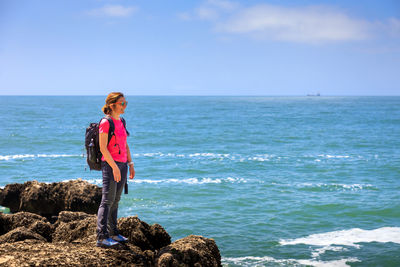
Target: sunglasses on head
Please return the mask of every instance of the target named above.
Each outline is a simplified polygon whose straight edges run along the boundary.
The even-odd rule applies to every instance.
[[[124,101],[120,102],[116,102],[116,104],[120,104],[122,106],[127,106],[128,102],[127,101]]]

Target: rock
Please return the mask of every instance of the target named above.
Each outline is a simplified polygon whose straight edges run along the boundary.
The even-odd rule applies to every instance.
[[[4,231],[0,233],[0,265],[13,266],[55,266],[62,265],[105,266],[217,266],[221,266],[221,258],[214,240],[198,236],[190,236],[176,241],[171,244],[169,235],[159,224],[149,225],[137,217],[119,218],[118,223],[121,233],[129,237],[130,241],[126,244],[122,244],[113,249],[105,249],[96,247],[95,231],[96,227],[96,216],[80,212],[63,211],[59,214],[57,222],[52,226],[45,218],[38,215],[26,212],[20,212],[16,214],[6,214],[0,213],[0,224]]]
[[[127,246],[121,249],[104,249],[95,247],[93,243],[76,243],[59,242],[51,243],[35,240],[25,240],[20,242],[0,244],[0,266],[13,266],[17,267],[24,266],[154,266],[150,259],[148,260],[146,256],[139,248],[132,246]]]
[[[134,217],[122,218],[118,220],[118,228],[122,235],[126,236],[131,242],[133,244],[139,247],[143,250],[156,250],[163,247],[168,245],[171,243],[171,239],[170,235],[166,232],[164,228],[158,224],[150,225],[142,221],[136,216]]]
[[[121,244],[112,249],[105,249],[96,247],[96,214],[101,198],[101,189],[82,180],[70,181],[71,182],[47,184],[34,181],[21,184],[10,184],[0,191],[0,205],[9,207],[11,212],[18,212],[14,214],[4,214],[0,211],[0,266],[11,266],[98,266],[221,266],[221,257],[214,240],[198,236],[189,236],[171,243],[171,237],[160,224],[150,225],[136,217],[120,218],[118,224],[121,234],[129,238],[129,243]]]
[[[0,206],[8,207],[9,208],[11,212],[17,212],[19,211],[20,201],[20,196],[24,186],[23,184],[7,184],[5,188],[0,191]]]
[[[101,200],[101,188],[80,179],[71,181],[54,183],[48,184],[44,183],[40,183],[36,181],[30,181],[23,184],[12,184],[6,185],[4,189],[0,191],[0,206],[8,207],[12,213],[20,211],[26,211],[38,214],[46,217],[49,219],[53,216],[57,216],[60,211],[80,211],[91,214],[96,214]]]
[[[161,249],[158,253],[156,261],[156,265],[160,267],[187,266],[221,266],[221,258],[218,247],[213,239],[209,239],[201,236],[190,235],[190,236],[184,238],[176,241],[169,245]]]
[[[51,236],[54,229],[53,225],[48,222],[47,219],[36,214],[31,213],[27,212],[20,212],[15,214],[6,214],[0,213],[0,235],[3,235],[17,228],[22,227],[29,230],[34,233],[38,234],[43,237],[48,241],[51,241]]]
[[[55,224],[55,230],[52,236],[52,240],[55,242],[63,241],[68,242],[94,242],[96,239],[96,229],[97,217],[94,215],[90,215],[82,212],[78,212],[62,211],[59,215],[56,223]]]
[[[24,227],[19,227],[1,236],[0,237],[0,244],[5,243],[11,243],[28,239],[34,239],[42,241],[46,241],[46,239],[42,236]]]

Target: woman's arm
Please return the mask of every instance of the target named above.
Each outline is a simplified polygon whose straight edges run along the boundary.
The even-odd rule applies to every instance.
[[[128,143],[126,143],[127,156],[129,168],[130,173],[129,178],[132,179],[133,179],[135,175],[134,164],[132,160],[132,159]]]
[[[100,133],[99,136],[99,140],[100,150],[106,161],[112,168],[115,182],[119,182],[121,180],[121,176],[120,171],[118,167],[107,148],[108,140],[108,133]]]

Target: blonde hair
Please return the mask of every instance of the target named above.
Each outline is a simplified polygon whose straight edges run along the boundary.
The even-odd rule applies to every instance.
[[[112,111],[111,106],[113,104],[117,102],[119,98],[124,97],[124,94],[120,92],[111,92],[113,93],[109,93],[105,101],[106,104],[102,107],[103,114],[110,115]]]

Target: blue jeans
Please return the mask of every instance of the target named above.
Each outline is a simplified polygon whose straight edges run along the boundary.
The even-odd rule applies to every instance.
[[[111,167],[105,160],[102,164],[102,172],[103,180],[102,195],[102,199],[98,210],[97,219],[97,240],[105,239],[111,236],[119,234],[117,226],[118,204],[120,200],[121,194],[127,181],[127,163],[117,162],[116,163],[120,170],[121,174],[121,181],[117,183],[114,179],[113,172]]]

